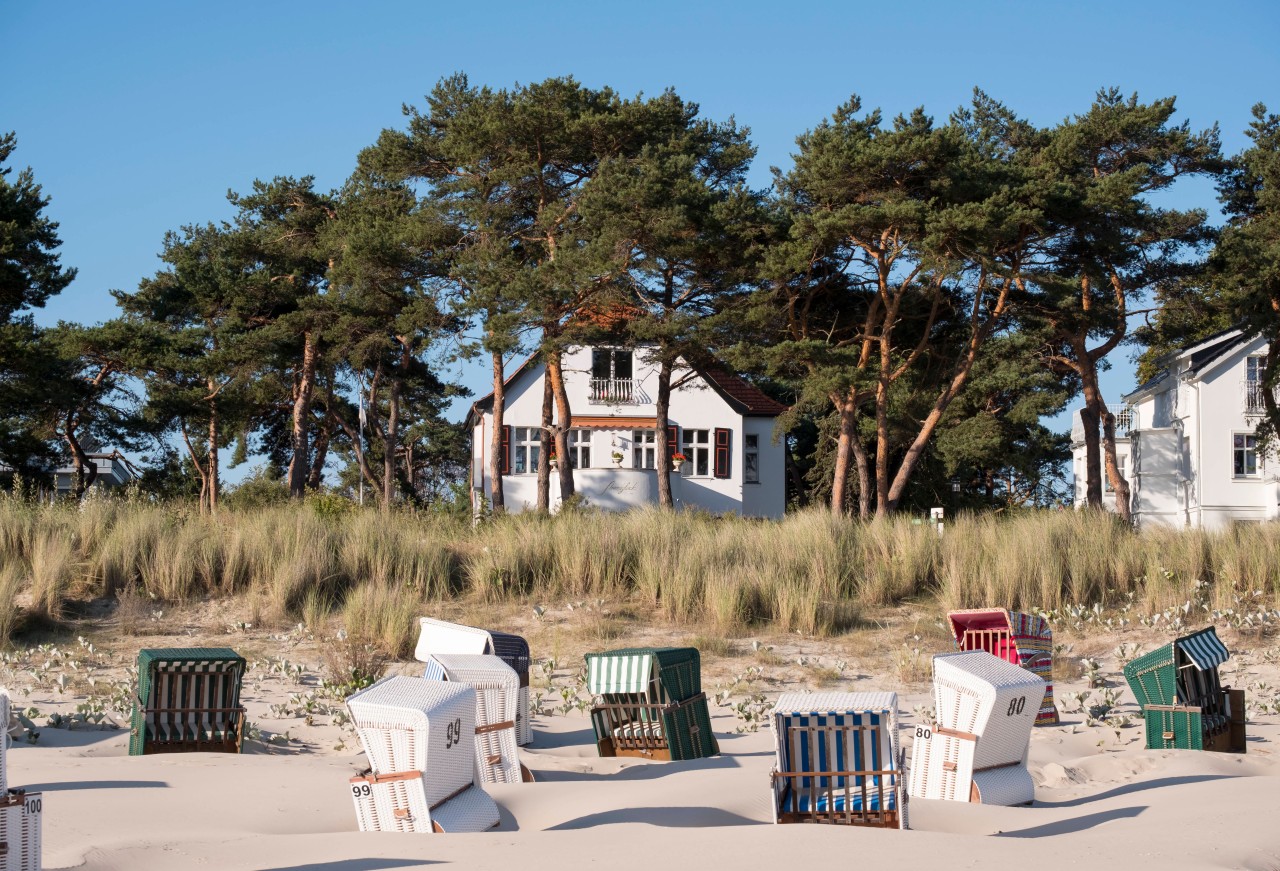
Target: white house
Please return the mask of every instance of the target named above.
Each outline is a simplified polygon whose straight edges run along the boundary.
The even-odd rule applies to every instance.
[[[1117,460],[1131,488],[1131,507],[1137,523],[1219,528],[1233,521],[1260,521],[1280,518],[1280,461],[1265,462],[1253,431],[1264,411],[1261,380],[1268,342],[1261,338],[1248,338],[1238,329],[1216,334],[1164,358],[1161,372],[1123,398],[1125,406],[1111,408],[1117,419]],[[1076,505],[1085,502],[1084,442],[1077,416],[1072,439]],[[1114,494],[1104,477],[1104,501],[1114,509]]]
[[[591,506],[619,510],[658,503],[657,439],[666,438],[673,451],[688,458],[671,477],[673,498],[677,507],[769,518],[782,517],[785,507],[785,453],[782,441],[773,439],[775,418],[788,409],[749,383],[721,369],[679,366],[674,374],[666,434],[657,432],[655,401],[659,369],[642,348],[601,346],[572,348],[563,355],[564,380],[572,411],[569,460],[574,470],[575,489]],[[517,513],[535,506],[545,365],[536,354],[514,371],[506,381],[502,457],[506,510]],[[492,393],[474,404],[466,420],[472,432],[471,490],[473,507],[482,506],[490,494],[489,463],[493,428]],[[554,475],[551,489],[552,511],[559,506],[559,494]]]

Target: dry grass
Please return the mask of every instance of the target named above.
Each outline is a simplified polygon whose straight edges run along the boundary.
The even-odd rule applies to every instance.
[[[393,656],[408,649],[415,616],[427,609],[475,611],[578,601],[607,601],[714,638],[742,636],[753,629],[833,638],[857,626],[864,611],[910,601],[925,609],[995,605],[1026,609],[1129,600],[1151,612],[1185,601],[1195,580],[1207,581],[1211,605],[1227,607],[1240,592],[1260,590],[1274,603],[1280,583],[1280,524],[1241,526],[1220,532],[1157,530],[1135,535],[1109,516],[1075,512],[1035,512],[1012,517],[962,516],[940,539],[932,528],[901,518],[864,524],[809,511],[772,523],[649,510],[617,515],[586,511],[554,519],[522,514],[473,527],[436,516],[367,511],[324,517],[302,504],[201,516],[186,505],[133,504],[97,499],[80,507],[37,505],[0,497],[0,592],[8,609],[0,612],[0,641],[20,622],[14,595],[26,592],[31,611],[57,621],[67,600],[118,595],[160,605],[233,595],[245,597],[253,622],[277,627],[302,621],[314,630],[340,618],[347,631]],[[580,629],[603,643],[625,637],[629,623],[616,612]]]

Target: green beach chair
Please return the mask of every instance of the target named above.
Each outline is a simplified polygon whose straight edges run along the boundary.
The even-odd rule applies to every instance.
[[[245,666],[245,659],[229,648],[141,649],[138,659],[138,693],[135,699],[131,723],[130,755],[176,752],[241,752],[245,710],[240,704],[240,688]]]
[[[1124,674],[1143,712],[1147,749],[1185,749],[1245,753],[1245,693],[1221,685],[1218,669],[1231,655],[1210,627],[1175,640],[1124,665]]]
[[[701,688],[699,652],[693,648],[630,648],[586,655],[589,691],[601,699],[592,709],[591,717],[600,755],[648,758],[658,760],[686,760],[718,755],[718,744],[711,727],[707,699]]]

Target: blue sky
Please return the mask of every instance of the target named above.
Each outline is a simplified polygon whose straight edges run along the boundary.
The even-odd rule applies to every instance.
[[[767,186],[770,166],[788,167],[795,138],[855,92],[890,115],[921,105],[942,118],[980,87],[1032,120],[1046,124],[1087,108],[1097,87],[1115,85],[1146,98],[1176,94],[1181,117],[1200,127],[1220,122],[1225,150],[1240,150],[1251,104],[1261,100],[1280,110],[1280,7],[1268,2],[896,2],[549,3],[311,2],[11,4],[3,10],[5,49],[0,55],[0,129],[18,133],[17,166],[31,165],[52,201],[49,213],[61,223],[64,262],[79,269],[79,277],[36,318],[96,322],[114,316],[111,288],[130,289],[159,266],[156,256],[165,230],[229,216],[226,190],[247,190],[255,177],[314,174],[322,186],[338,186],[381,129],[401,125],[400,105],[418,102],[438,79],[460,69],[476,83],[504,86],[570,73],[591,86],[608,85],[628,95],[673,87],[712,118],[734,117],[751,128],[759,153],[752,181]],[[1103,386],[1112,402],[1133,385],[1130,351],[1121,351]],[[1173,197],[1178,205],[1215,206],[1212,187],[1188,182]],[[485,375],[463,372],[466,381],[480,389]]]

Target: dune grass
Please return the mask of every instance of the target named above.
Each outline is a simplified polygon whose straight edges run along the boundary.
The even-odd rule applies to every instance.
[[[620,515],[581,511],[554,518],[525,515],[490,520],[477,527],[434,515],[351,511],[325,514],[304,503],[202,516],[189,505],[155,505],[96,499],[81,505],[38,505],[0,497],[0,642],[30,614],[57,621],[70,601],[127,594],[152,601],[181,603],[226,596],[243,597],[256,624],[317,624],[337,615],[352,635],[399,656],[411,645],[412,617],[447,599],[480,605],[513,601],[550,604],[597,599],[628,602],[631,609],[707,635],[730,637],[756,627],[821,636],[838,634],[856,626],[865,610],[915,600],[950,608],[990,605],[1029,609],[1128,601],[1153,612],[1187,600],[1195,581],[1208,582],[1210,604],[1227,607],[1239,593],[1261,591],[1269,604],[1280,594],[1280,524],[1237,526],[1223,531],[1153,530],[1135,534],[1108,515],[1063,511],[960,517],[940,538],[932,527],[904,517],[868,523],[834,519],[822,512],[801,512],[776,523],[647,510]]]

